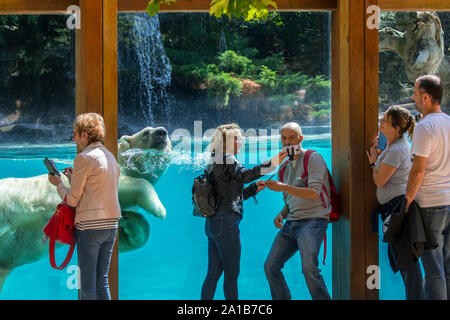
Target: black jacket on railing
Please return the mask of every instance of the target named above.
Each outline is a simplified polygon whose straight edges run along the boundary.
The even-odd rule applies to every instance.
[[[240,164],[232,154],[224,154],[221,163],[214,161],[217,157],[222,155],[220,152],[215,158],[213,153],[213,162],[208,166],[208,170],[210,173],[211,182],[213,186],[217,207],[216,212],[227,212],[240,215],[242,218],[243,208],[243,200],[256,195],[257,189],[256,183],[252,183],[248,186],[244,188],[244,185],[253,181],[268,173],[268,170],[262,173],[262,168],[270,168],[271,164],[269,160],[260,165],[247,169]]]
[[[427,223],[424,221],[422,209],[415,201],[412,202],[407,213],[405,212],[406,204],[406,199],[404,196],[402,200],[393,211],[390,217],[386,231],[382,240],[389,243],[389,247],[388,254],[391,267],[395,273],[399,270],[406,270],[413,266],[423,254],[424,250],[433,249],[438,246],[437,242]]]

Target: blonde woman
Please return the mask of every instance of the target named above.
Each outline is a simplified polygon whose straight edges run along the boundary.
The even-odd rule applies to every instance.
[[[48,175],[50,183],[57,187],[57,191],[62,199],[66,198],[67,205],[76,208],[75,223],[75,233],[81,281],[81,300],[94,300],[96,295],[98,300],[111,300],[108,282],[108,274],[111,256],[121,213],[118,197],[118,190],[119,168],[115,158],[103,145],[105,134],[105,125],[102,117],[95,113],[86,113],[78,116],[74,123],[73,139],[81,151],[74,159],[74,167],[65,169],[63,173],[68,177],[70,188],[66,187],[59,176]]]
[[[205,227],[205,232],[208,239],[208,267],[207,274],[202,287],[201,300],[209,300],[213,299],[219,278],[224,272],[224,282],[223,287],[226,300],[238,300],[237,282],[240,269],[241,246],[239,225],[243,214],[243,201],[254,195],[265,187],[263,181],[259,181],[244,188],[244,184],[254,181],[267,173],[285,159],[286,155],[283,151],[272,159],[260,165],[250,169],[244,168],[235,157],[239,152],[242,145],[242,138],[239,126],[235,123],[218,126],[209,146],[212,157],[211,163],[207,168],[212,178],[217,208],[214,216],[206,218]],[[265,167],[267,171],[261,169]]]

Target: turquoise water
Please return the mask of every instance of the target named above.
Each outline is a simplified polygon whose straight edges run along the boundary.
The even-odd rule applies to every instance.
[[[199,299],[202,283],[207,269],[207,241],[204,231],[204,219],[192,216],[191,190],[193,178],[201,173],[202,161],[193,161],[192,155],[174,152],[172,164],[155,187],[161,201],[167,210],[167,217],[163,220],[144,214],[150,225],[150,238],[142,248],[119,255],[119,299]],[[266,189],[257,195],[258,205],[251,198],[244,203],[244,218],[240,224],[242,248],[241,269],[239,280],[239,299],[271,299],[270,292],[264,273],[263,265],[278,229],[273,226],[273,219],[283,205],[281,195]],[[62,271],[51,269],[47,256],[39,261],[16,268],[8,277],[0,294],[0,299],[77,299],[73,269],[67,268]],[[57,167],[63,168],[72,162],[75,155],[75,145],[42,146],[0,147],[0,178],[13,177],[28,177],[46,173],[42,160],[44,156],[57,159]],[[387,262],[385,245],[381,244],[380,250],[381,280],[381,299],[404,299],[404,294],[400,274],[393,275]],[[293,299],[310,299],[302,273],[299,253],[285,264],[284,273],[291,290]],[[305,138],[303,147],[313,149],[321,153],[331,169],[331,143],[329,133]],[[320,268],[330,293],[332,292],[331,269],[331,225],[327,231],[328,246],[325,265],[322,264],[323,246],[319,255]],[[246,152],[238,155],[238,160],[247,167],[252,167],[246,163],[253,153],[247,145]],[[222,277],[217,288],[215,299],[223,299]],[[68,247],[57,249],[57,261],[62,261]],[[68,266],[76,265],[76,253]],[[265,157],[260,155],[264,161],[271,155]]]

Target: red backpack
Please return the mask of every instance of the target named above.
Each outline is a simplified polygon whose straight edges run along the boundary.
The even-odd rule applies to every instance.
[[[330,185],[330,191],[331,195],[329,196],[324,184],[322,187],[322,192],[319,194],[323,202],[324,207],[327,207],[325,202],[324,193],[330,200],[331,210],[329,218],[329,222],[334,222],[338,221],[340,214],[340,203],[339,194],[338,194],[331,175],[328,169],[327,169],[329,185]],[[312,153],[317,152],[313,150],[308,149],[305,154],[303,160],[304,174],[303,172],[302,179],[308,176],[308,169],[309,159]],[[284,173],[286,166],[287,162],[279,169],[279,179],[282,183],[284,179]],[[326,250],[327,249],[326,242],[326,235],[325,233],[324,242],[324,254],[323,263],[325,266]],[[308,186],[308,182],[306,180],[306,187]]]

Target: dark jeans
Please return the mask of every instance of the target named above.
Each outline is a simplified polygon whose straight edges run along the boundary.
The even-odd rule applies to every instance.
[[[265,273],[270,286],[271,293],[273,300],[287,300],[291,299],[291,294],[281,270],[286,262],[299,250],[301,259],[302,269],[309,292],[313,300],[330,300],[331,298],[327,289],[323,278],[318,267],[318,256],[321,245],[325,235],[328,223],[327,219],[303,219],[296,221],[286,221],[281,229],[276,236],[264,266]]]
[[[111,299],[108,281],[108,274],[112,252],[115,240],[117,229],[107,229],[103,230],[75,230],[75,235],[77,247],[78,263],[80,270],[80,286],[81,300],[94,300],[96,296],[98,300],[109,300]]]
[[[425,222],[429,225],[438,243],[438,247],[431,250],[425,250],[421,258],[422,263],[425,275],[425,291],[426,299],[433,300],[446,300],[450,299],[450,206],[440,206],[436,207],[422,208]]]
[[[238,294],[237,281],[239,276],[240,266],[241,246],[239,225],[241,218],[239,215],[226,212],[217,212],[214,216],[206,218],[205,226],[205,230],[208,240],[208,270],[202,287],[201,300],[213,300],[218,280],[224,272],[224,281],[223,285],[225,300],[238,300]]]
[[[406,270],[400,270],[401,275],[405,286],[405,294],[407,300],[423,300],[425,297],[423,286],[423,280],[422,271],[418,260],[410,269]]]

